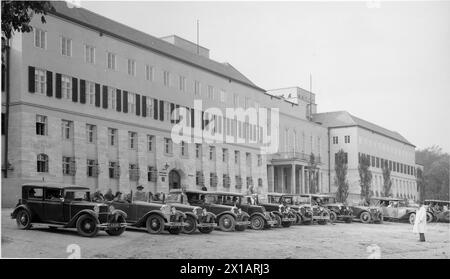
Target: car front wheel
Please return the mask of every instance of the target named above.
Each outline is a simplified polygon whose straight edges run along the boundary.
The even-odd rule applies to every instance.
[[[229,232],[234,230],[235,228],[235,221],[234,217],[228,214],[225,214],[219,218],[219,227],[222,231]]]
[[[415,219],[416,215],[415,213],[411,213],[409,216],[409,223],[413,225],[415,223]]]
[[[114,236],[118,236],[122,234],[125,231],[126,227],[119,227],[115,228],[107,229],[106,232],[109,235]],[[118,216],[116,221],[110,223],[115,224],[125,223],[125,219],[122,215]]]
[[[369,223],[371,219],[371,217],[369,213],[370,212],[362,212],[360,216],[360,219],[362,223]]]
[[[334,211],[330,211],[330,215],[329,219],[330,217],[330,222],[334,223],[337,219],[337,215]]]
[[[281,225],[282,220],[280,216],[278,215],[274,214],[274,220],[277,222],[274,224],[274,228],[279,228],[283,225]]]
[[[147,231],[151,234],[157,234],[162,233],[162,232],[164,229],[164,219],[160,216],[155,214],[148,217],[146,221],[146,227]]]
[[[21,229],[25,230],[30,228],[31,226],[31,217],[27,210],[21,209],[17,214],[16,218],[17,226]]]
[[[195,232],[197,228],[197,223],[194,217],[188,215],[185,221],[188,225],[189,226],[185,226],[182,228],[182,232],[186,234],[191,234]]]
[[[80,235],[86,237],[92,237],[96,236],[99,230],[99,228],[95,219],[95,218],[90,215],[84,214],[86,215],[83,215],[77,220],[76,225],[77,230]]]
[[[250,222],[251,222],[250,227],[251,225],[251,229],[258,230],[262,230],[264,227],[265,223],[264,219],[260,216],[256,216],[258,215],[251,217]]]
[[[433,222],[434,218],[433,214],[432,214],[429,212],[427,212],[427,221],[425,222],[429,223]]]

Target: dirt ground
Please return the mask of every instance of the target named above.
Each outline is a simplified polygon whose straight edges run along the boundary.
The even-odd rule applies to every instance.
[[[80,246],[80,257],[85,258],[179,258],[183,259],[196,258],[327,258],[367,258],[371,256],[385,258],[441,258],[448,259],[450,255],[450,225],[443,223],[428,223],[427,242],[423,243],[418,241],[418,235],[412,233],[412,225],[404,223],[363,224],[355,222],[351,224],[339,223],[324,225],[309,225],[259,231],[247,230],[243,232],[225,233],[217,230],[208,235],[197,233],[193,235],[171,235],[167,233],[160,235],[151,235],[141,230],[128,230],[119,237],[112,237],[103,232],[94,238],[85,238],[78,235],[75,230],[59,230],[53,231],[47,228],[34,228],[30,230],[17,230],[15,220],[10,219],[11,209],[2,209],[1,256],[5,258],[66,258],[73,254],[71,243]]]

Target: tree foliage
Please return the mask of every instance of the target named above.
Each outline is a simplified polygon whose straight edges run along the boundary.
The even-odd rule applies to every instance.
[[[386,161],[383,167],[382,165],[383,183],[383,187],[382,196],[386,197],[390,197],[392,196],[391,187],[392,189],[391,171],[389,168],[388,164]]]
[[[1,0],[1,5],[2,11],[1,18],[2,16],[1,23],[2,34],[5,38],[10,39],[15,31],[20,32],[28,32],[32,31],[32,27],[29,24],[32,18],[36,14],[41,14],[41,22],[46,24],[45,15],[50,11],[55,10],[50,1],[5,1]]]
[[[335,174],[334,182],[337,187],[336,200],[339,202],[346,202],[349,192],[349,185],[347,179],[347,169],[348,169],[346,160],[346,156],[345,152],[341,149],[336,155],[335,166]]]
[[[423,177],[423,183],[424,199],[438,199],[449,200],[449,183],[450,155],[442,151],[442,149],[438,146],[435,145],[424,149],[416,151],[416,162],[424,166],[422,177]],[[419,186],[419,179],[418,181],[417,180]]]
[[[318,180],[317,163],[315,159],[315,157],[313,153],[311,153],[308,167],[309,177],[310,193],[316,193],[319,191],[318,186]]]
[[[361,199],[368,203],[372,195],[371,186],[372,178],[372,174],[370,170],[370,158],[365,156],[361,156],[360,161],[358,168],[360,178],[361,194]]]

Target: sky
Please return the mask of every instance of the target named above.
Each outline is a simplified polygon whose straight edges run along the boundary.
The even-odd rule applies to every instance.
[[[356,116],[402,134],[419,149],[437,145],[441,146],[445,152],[450,152],[450,44],[450,1],[409,2],[405,1],[395,2],[358,1],[344,2],[333,1],[307,2],[158,2],[142,1],[131,2],[108,1],[80,1],[82,7],[157,37],[175,34],[196,43],[197,37],[197,19],[200,24],[199,40],[201,45],[209,49],[211,59],[231,64],[257,85],[265,89],[298,86],[310,90],[310,75],[312,75],[312,90],[315,94],[319,112],[346,110]]]

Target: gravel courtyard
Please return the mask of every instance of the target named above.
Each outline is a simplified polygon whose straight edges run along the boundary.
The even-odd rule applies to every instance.
[[[119,237],[112,237],[103,232],[94,238],[85,238],[78,235],[75,230],[58,230],[54,231],[44,227],[24,231],[17,229],[15,220],[10,219],[11,209],[2,209],[2,221],[1,256],[7,258],[67,258],[70,254],[69,244],[77,244],[80,248],[81,258],[249,258],[366,258],[370,256],[372,251],[380,251],[381,258],[441,258],[448,259],[450,255],[450,225],[443,223],[434,223],[428,224],[427,243],[418,242],[418,236],[412,233],[412,225],[404,223],[364,224],[355,222],[351,224],[339,223],[325,225],[293,226],[289,228],[273,229],[262,231],[247,230],[242,232],[225,233],[217,230],[208,235],[197,233],[193,235],[171,235],[167,233],[160,235],[151,235],[141,230],[128,230]]]

